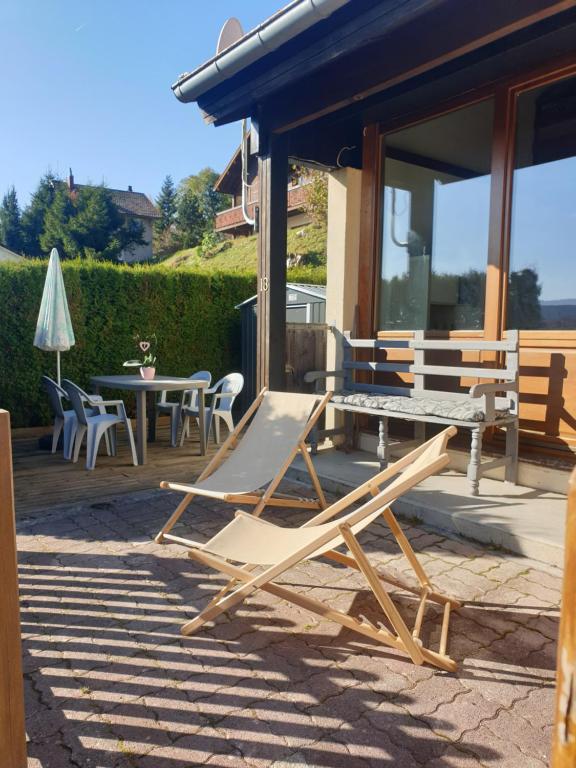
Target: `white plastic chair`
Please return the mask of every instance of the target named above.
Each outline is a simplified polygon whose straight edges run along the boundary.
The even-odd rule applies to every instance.
[[[178,439],[178,431],[181,421],[182,413],[182,409],[185,405],[198,413],[198,390],[194,389],[184,391],[179,402],[167,400],[168,391],[162,391],[156,407],[159,414],[166,413],[170,413],[171,439],[171,446],[176,448]],[[207,382],[209,388],[212,377],[210,371],[198,371],[190,376],[189,379],[194,380],[202,380]]]
[[[123,423],[126,428],[134,466],[138,464],[135,445],[130,421],[127,416],[123,400],[108,400],[96,399],[90,396],[74,383],[68,380],[63,380],[63,386],[73,406],[78,421],[74,448],[73,459],[74,463],[78,461],[81,446],[85,433],[87,437],[86,470],[94,469],[101,438],[106,435],[108,439],[107,444],[110,455],[116,456],[116,426]],[[85,406],[86,402],[98,411],[95,415],[91,415]],[[116,407],[116,414],[107,413],[106,406]]]
[[[220,418],[225,422],[230,433],[234,430],[234,424],[232,412],[233,403],[242,390],[244,383],[244,376],[239,373],[231,373],[221,379],[211,388],[205,390],[205,395],[212,395],[211,405],[205,408],[205,416],[206,434],[209,435],[212,422],[214,426],[214,432],[216,445],[220,443]],[[181,446],[184,440],[184,436],[188,434],[190,417],[198,418],[198,407],[194,409],[183,405],[182,412],[183,423],[181,441]]]
[[[63,455],[66,460],[71,460],[78,423],[75,409],[64,409],[62,398],[69,400],[68,395],[64,388],[58,385],[56,381],[45,375],[41,377],[42,385],[48,396],[54,415],[54,422],[51,452],[56,453],[59,437],[63,432]],[[89,415],[95,415],[100,412],[98,408],[90,408],[86,410]],[[89,395],[90,399],[94,402],[103,400],[100,395]]]

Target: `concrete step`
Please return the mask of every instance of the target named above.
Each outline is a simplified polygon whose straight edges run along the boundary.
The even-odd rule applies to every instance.
[[[467,477],[455,471],[448,471],[425,481],[393,505],[396,513],[406,518],[416,519],[445,532],[454,532],[467,538],[531,558],[540,562],[562,567],[564,558],[564,544],[566,505],[566,496],[555,492],[512,485],[485,477],[480,482],[480,496],[474,498],[469,494]],[[349,453],[327,448],[320,450],[313,460],[323,486],[326,490],[342,494],[359,485],[377,472],[379,467],[372,454],[357,450]],[[305,482],[308,476],[302,458],[298,457],[290,471],[291,476]]]

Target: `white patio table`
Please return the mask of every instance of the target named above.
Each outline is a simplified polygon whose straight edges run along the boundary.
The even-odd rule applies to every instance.
[[[139,466],[147,463],[147,441],[153,442],[155,438],[156,409],[152,406],[149,418],[148,440],[146,435],[147,415],[147,394],[162,391],[181,391],[198,389],[200,448],[200,455],[206,454],[205,405],[204,390],[209,386],[207,381],[178,377],[158,376],[151,380],[144,380],[140,376],[130,375],[113,375],[111,376],[95,376],[91,378],[91,385],[94,392],[99,393],[101,389],[112,389],[134,391],[136,395],[137,418],[136,439],[136,449]]]

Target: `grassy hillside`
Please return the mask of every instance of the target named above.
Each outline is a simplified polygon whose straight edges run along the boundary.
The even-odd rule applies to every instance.
[[[181,250],[164,260],[163,265],[178,268],[192,267],[196,270],[204,272],[223,272],[256,273],[257,268],[256,235],[223,241],[209,258],[201,256],[198,248]],[[301,266],[289,268],[288,279],[295,282],[326,283],[326,228],[311,225],[288,231],[287,244],[288,254],[302,256]]]

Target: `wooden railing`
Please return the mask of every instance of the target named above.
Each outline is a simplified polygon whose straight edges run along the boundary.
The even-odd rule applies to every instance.
[[[553,753],[552,764],[553,768],[574,768],[576,764],[576,553],[576,470],[574,470],[569,483],[568,506],[565,543],[565,568],[558,650],[556,705],[555,720],[553,736]]]
[[[0,409],[0,616],[0,759],[2,768],[26,768],[27,764],[24,713],[19,604],[14,505],[10,422],[9,413]]]

